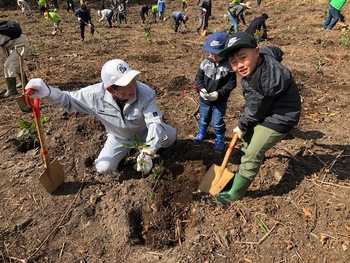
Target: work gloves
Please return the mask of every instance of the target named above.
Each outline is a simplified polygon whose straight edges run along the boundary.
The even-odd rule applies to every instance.
[[[51,90],[50,88],[42,79],[38,78],[32,78],[27,84],[25,88],[25,90],[32,89],[36,92],[32,94],[29,94],[30,98],[40,98],[38,99],[44,98],[50,95],[51,94]]]
[[[139,155],[137,157],[137,171],[144,173],[149,173],[152,168],[153,164],[152,158],[154,155],[154,154],[151,150],[143,149]]]
[[[233,131],[234,133],[238,133],[237,134],[239,138],[239,139],[243,139],[241,138],[245,135],[246,131],[242,131],[238,126],[234,128]]]
[[[200,91],[200,95],[204,100],[209,101],[216,101],[218,98],[218,92],[216,91],[209,93],[207,93],[206,89],[202,88]]]
[[[81,20],[81,18],[79,16],[78,19],[79,23]]]

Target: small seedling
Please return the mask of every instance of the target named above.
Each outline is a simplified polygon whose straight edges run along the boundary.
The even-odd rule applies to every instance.
[[[318,61],[318,63],[316,67],[316,71],[317,73],[321,73],[322,72],[322,68],[324,64],[323,61],[323,57],[320,57]]]
[[[155,190],[158,183],[158,182],[163,174],[165,169],[163,163],[164,162],[160,162],[160,164],[153,167],[155,168],[152,169],[152,173],[150,177],[152,182],[152,185],[150,199],[153,200],[156,198]]]
[[[257,224],[260,228],[263,233],[266,234],[271,230],[269,228],[262,219],[258,218],[256,218],[256,222]]]
[[[27,121],[21,119],[18,122],[21,129],[20,130],[17,134],[17,136],[18,138],[23,137],[29,137],[35,140],[37,140],[37,136],[36,125]],[[44,128],[49,121],[49,119],[50,118],[41,116],[41,121]]]
[[[345,48],[349,48],[350,46],[350,40],[349,36],[343,35],[340,37],[340,42]]]
[[[147,22],[147,23],[144,28],[145,32],[145,37],[147,41],[147,42],[149,45],[152,44],[152,39],[153,41],[154,36],[151,30],[151,24]]]

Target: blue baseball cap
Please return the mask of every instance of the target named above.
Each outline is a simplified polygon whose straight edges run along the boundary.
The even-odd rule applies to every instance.
[[[215,32],[209,36],[205,44],[202,48],[202,50],[212,53],[217,55],[225,47],[225,43],[229,36],[226,32]]]

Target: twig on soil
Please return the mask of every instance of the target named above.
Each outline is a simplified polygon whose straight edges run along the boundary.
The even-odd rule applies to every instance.
[[[11,131],[11,130],[15,128],[16,127],[11,127],[11,128],[6,131],[6,132],[1,135],[0,134],[0,138],[1,138]]]
[[[270,234],[275,228],[279,223],[280,222],[276,222],[274,226],[257,242],[251,242],[247,241],[239,242],[240,243],[247,244],[256,245],[260,245]]]
[[[57,258],[61,259],[61,257],[62,257],[65,246],[65,242],[63,242],[63,244],[59,254],[59,257]]]
[[[49,233],[46,237],[32,253],[25,259],[21,259],[13,257],[8,257],[11,259],[16,260],[21,262],[26,263],[31,260],[34,256],[46,242],[56,231],[61,225],[67,215],[72,211],[73,207],[74,204],[78,197],[80,193],[83,188],[84,184],[84,178],[79,189],[75,196],[75,197],[70,205],[59,221],[55,228]]]
[[[152,255],[163,256],[164,254],[165,253],[160,253],[151,251],[147,251],[147,253]]]
[[[350,189],[350,187],[348,186],[343,186],[338,184],[327,182],[326,182],[319,180],[315,180],[316,182],[320,182],[321,184],[333,186],[343,188]]]

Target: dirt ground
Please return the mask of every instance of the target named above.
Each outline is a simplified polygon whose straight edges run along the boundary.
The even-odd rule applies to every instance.
[[[137,2],[129,0],[126,26],[114,25],[110,30],[105,23],[98,23],[97,11],[99,0],[89,4],[97,31],[94,38],[81,43],[78,24],[72,13],[66,13],[64,0],[59,10],[63,20],[63,33],[52,36],[53,23],[44,20],[36,8],[34,16],[22,15],[18,9],[0,11],[0,19],[19,21],[30,42],[29,54],[25,59],[25,70],[30,78],[41,77],[48,83],[63,90],[75,90],[100,81],[100,70],[106,61],[115,58],[124,59],[134,68],[142,72],[139,79],[156,89],[165,121],[178,129],[178,139],[173,147],[160,152],[156,167],[164,166],[164,172],[143,176],[134,169],[136,153],[131,153],[120,167],[121,175],[115,180],[97,174],[92,163],[103,146],[106,136],[104,129],[96,119],[82,114],[69,114],[41,100],[41,114],[49,119],[45,129],[52,160],[57,157],[65,172],[65,183],[50,196],[36,178],[44,171],[39,145],[29,137],[17,137],[20,119],[33,124],[32,113],[21,113],[14,97],[0,100],[2,115],[0,137],[0,212],[0,262],[228,262],[350,262],[350,204],[349,87],[350,33],[342,23],[330,32],[324,31],[321,26],[328,10],[328,1],[311,1],[263,0],[260,8],[253,0],[252,7],[245,15],[248,23],[263,12],[268,12],[269,40],[262,45],[278,45],[285,53],[283,62],[292,72],[302,94],[302,118],[298,127],[284,140],[268,152],[267,158],[246,197],[227,206],[218,205],[212,196],[197,191],[201,178],[212,164],[221,164],[224,155],[213,151],[214,138],[195,146],[192,139],[198,129],[198,95],[192,88],[195,72],[206,54],[200,50],[206,39],[196,34],[197,18],[196,1],[189,1],[187,13],[190,17],[187,30],[183,25],[177,34],[172,33],[171,11],[181,10],[181,0],[167,1],[166,20],[150,24],[147,31],[140,25]],[[226,119],[228,131],[225,138],[227,146],[244,104],[239,84],[230,97]],[[229,23],[225,17],[228,1],[213,1],[213,16],[209,23],[209,32],[228,29]],[[229,161],[229,170],[235,171],[239,162],[237,151],[242,146],[239,142]],[[347,20],[350,9],[348,2],[342,12]],[[6,86],[1,72],[1,90]],[[247,27],[240,24],[241,31]]]

